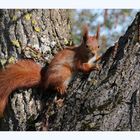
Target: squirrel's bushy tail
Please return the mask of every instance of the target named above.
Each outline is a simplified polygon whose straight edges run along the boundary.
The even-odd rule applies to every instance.
[[[16,89],[21,88],[28,88],[33,86],[38,85],[41,79],[41,66],[35,63],[34,61],[30,60],[21,60],[14,64],[11,64],[7,65],[6,69],[0,71],[0,115],[3,115],[4,110],[7,102],[8,100],[9,95]]]

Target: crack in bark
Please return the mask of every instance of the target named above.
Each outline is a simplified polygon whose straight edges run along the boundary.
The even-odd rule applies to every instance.
[[[129,107],[130,111],[129,116],[130,130],[133,130],[133,111],[137,102],[136,103],[137,94],[137,90],[135,90],[135,91],[132,95],[130,101],[130,109]]]

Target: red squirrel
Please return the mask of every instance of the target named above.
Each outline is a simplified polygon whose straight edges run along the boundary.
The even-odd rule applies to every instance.
[[[26,59],[22,60],[20,60],[16,63],[7,65],[6,69],[1,70],[0,73],[0,112],[1,116],[2,116],[7,103],[9,95],[15,90],[17,89],[26,87],[27,88],[35,86],[40,86],[45,89],[52,88],[56,91],[61,94],[65,93],[69,83],[73,76],[75,72],[76,72],[80,71],[84,73],[88,73],[92,71],[93,70],[99,70],[99,65],[95,63],[100,59],[100,58],[98,54],[99,46],[98,47],[99,31],[99,27],[98,27],[96,35],[92,36],[88,36],[88,28],[89,27],[85,26],[83,28],[82,41],[80,45],[78,46],[74,46],[68,47],[59,52],[55,56],[50,63],[48,67],[45,71],[43,76],[41,75],[41,71],[42,69],[40,65],[31,60]]]

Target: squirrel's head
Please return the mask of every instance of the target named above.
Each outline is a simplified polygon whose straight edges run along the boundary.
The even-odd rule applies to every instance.
[[[99,24],[97,30],[96,35],[92,36],[89,36],[88,33],[88,27],[89,26],[85,25],[83,27],[83,38],[82,42],[83,46],[84,47],[90,51],[88,52],[91,52],[94,56],[96,54],[99,49],[99,43],[98,45],[99,36],[100,28]]]

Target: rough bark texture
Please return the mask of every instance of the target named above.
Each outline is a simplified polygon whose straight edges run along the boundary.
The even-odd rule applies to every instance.
[[[0,67],[4,67],[5,63],[14,63],[17,59],[26,58],[32,58],[43,66],[51,60],[54,55],[66,45],[71,44],[71,35],[70,31],[71,31],[70,15],[70,10],[31,10],[33,9],[27,10],[18,9],[14,10],[10,10],[6,9],[4,10],[0,10]],[[38,126],[33,122],[41,111],[41,103],[42,101],[40,91],[34,88],[34,89],[23,90],[19,90],[10,96],[8,105],[6,109],[4,118],[0,120],[0,130],[34,130]]]
[[[64,103],[64,107],[57,107],[52,104],[50,110],[51,114],[46,114],[47,130],[57,130],[66,131],[70,130],[74,131],[83,130],[111,130],[109,131],[118,130],[140,130],[140,43],[139,45],[140,37],[140,13],[138,13],[135,19],[131,25],[126,32],[124,36],[120,37],[119,41],[113,46],[109,48],[103,56],[101,63],[101,70],[98,72],[92,72],[89,76],[81,74],[77,75],[69,87]]]
[[[119,41],[113,46],[109,48],[103,56],[101,63],[100,61],[101,69],[99,72],[93,72],[88,75],[78,74],[71,83],[64,101],[64,105],[60,107],[51,100],[47,100],[47,101],[41,110],[41,95],[36,93],[37,92],[41,93],[37,90],[33,90],[35,93],[27,93],[27,91],[23,91],[21,95],[19,91],[10,97],[10,101],[5,114],[5,118],[0,122],[1,126],[1,130],[59,130],[63,131],[70,130],[134,130],[140,130],[140,43],[139,45],[140,37],[140,13],[138,13],[132,25],[129,27],[124,36],[120,37]],[[43,26],[50,27],[49,32],[49,41],[53,40],[57,41],[58,46],[62,46],[69,36],[70,27],[69,24],[69,19],[67,16],[67,10],[31,10],[32,16],[28,15],[24,17],[23,13],[29,13],[29,10],[1,10],[1,19],[0,23],[2,28],[1,34],[2,33],[0,46],[1,61],[4,55],[9,61],[10,55],[17,54],[13,57],[22,57],[18,49],[21,51],[21,47],[17,47],[17,41],[12,42],[13,36],[15,40],[19,40],[21,46],[28,44],[28,39],[30,44],[34,44],[33,38],[32,36],[30,39],[30,32],[35,33],[35,40],[39,41],[34,43],[41,46],[40,36],[43,34]],[[24,21],[34,17],[34,18],[38,17],[37,21],[39,27],[41,27],[41,31],[37,28],[33,27],[35,21]],[[10,22],[12,18],[10,16],[13,12],[17,12],[21,14],[14,13],[14,15],[18,15],[20,18],[13,23]],[[60,47],[55,46],[54,50]],[[27,57],[24,52],[23,56]],[[64,22],[60,21],[64,18]],[[50,46],[46,48],[51,48],[51,44]],[[56,16],[50,16],[56,14]],[[20,27],[20,30],[16,29]],[[23,37],[20,37],[21,33]],[[51,57],[48,58],[50,61]],[[42,63],[41,59],[39,62]],[[27,37],[28,33],[29,37]],[[52,52],[52,48],[50,52]]]

